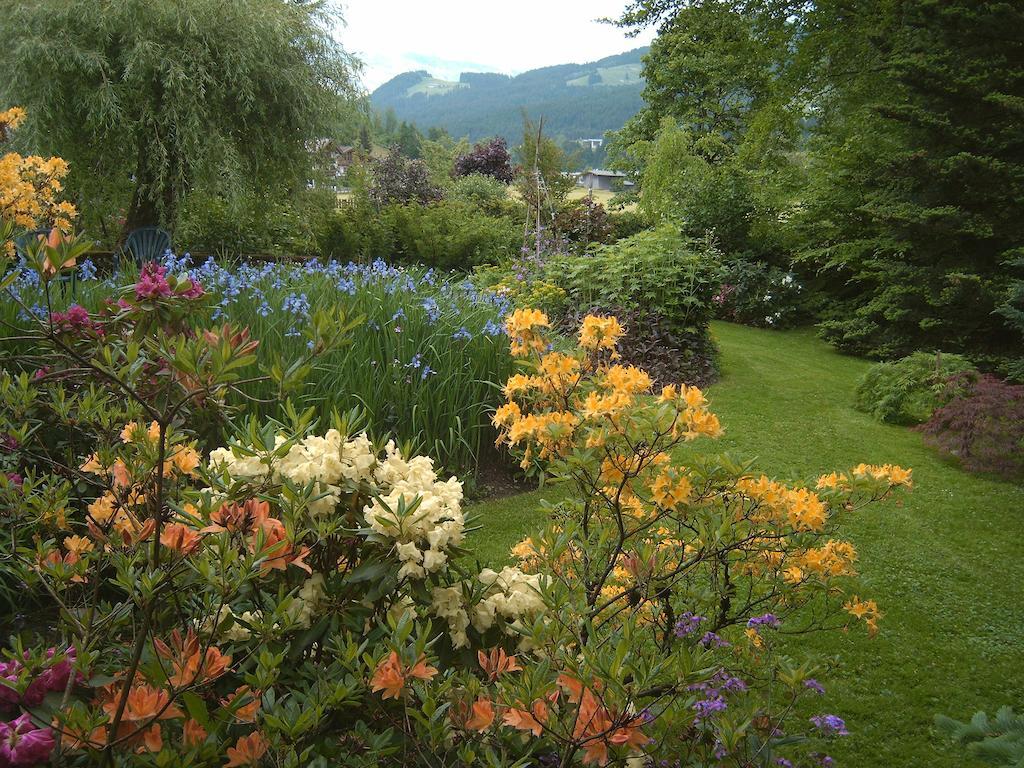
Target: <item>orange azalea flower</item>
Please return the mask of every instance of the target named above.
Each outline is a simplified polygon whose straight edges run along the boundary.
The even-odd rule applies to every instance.
[[[492,702],[486,698],[479,698],[472,704],[472,715],[466,723],[466,728],[482,732],[488,729],[494,721],[495,713]]]
[[[581,681],[574,676],[567,673],[561,673],[557,679],[557,684],[568,692],[568,698],[570,703],[578,703],[580,700],[585,687]],[[594,690],[600,692],[603,686],[600,680],[595,680],[593,686]]]
[[[615,730],[609,737],[609,741],[614,744],[627,746],[632,749],[638,749],[646,745],[651,741],[650,737],[642,732],[643,718],[637,717],[622,727]]]
[[[168,691],[151,687],[145,684],[137,684],[130,689],[120,724],[117,733],[113,735],[113,740],[124,740],[129,744],[136,744],[141,741],[149,751],[158,752],[162,747],[162,737],[160,725],[153,721],[185,717],[184,713],[174,704]],[[115,717],[121,697],[121,688],[111,687],[108,691],[108,695],[102,706],[111,721]],[[147,727],[142,727],[147,723],[153,723]]]
[[[437,669],[427,664],[425,655],[421,655],[415,665],[407,671],[407,676],[424,680],[429,680],[438,673]]]
[[[160,429],[158,422],[154,420],[147,428],[136,422],[130,422],[124,426],[120,435],[123,442],[130,443],[142,437],[149,441],[154,443],[158,441]]]
[[[398,698],[404,688],[406,678],[416,678],[429,681],[439,670],[427,664],[425,656],[421,656],[415,665],[408,669],[404,668],[397,652],[392,651],[387,658],[378,665],[371,680],[372,692],[383,691],[382,698]]]
[[[503,714],[503,724],[519,730],[528,731],[539,737],[543,732],[543,726],[548,717],[548,708],[543,700],[539,699],[533,702],[530,711],[516,708],[510,708]]]
[[[165,459],[163,466],[163,472],[164,476],[170,476],[175,470],[184,475],[193,475],[200,462],[200,458],[198,452],[193,448],[189,446],[178,446],[173,448],[173,452],[169,457]]]
[[[229,505],[225,504],[211,514],[211,525],[202,529],[202,533],[218,533],[223,531],[248,533],[257,529],[270,515],[270,506],[268,502],[255,499],[248,499],[241,505],[234,503]]]
[[[186,525],[179,523],[171,523],[164,526],[161,532],[160,543],[182,555],[190,554],[197,548],[201,540],[200,534]]]
[[[236,331],[230,324],[225,324],[222,328],[203,331],[203,339],[212,347],[216,347],[225,342],[239,355],[247,355],[253,353],[259,345],[259,340],[249,340],[250,331],[247,327]]]
[[[45,239],[46,246],[51,249],[58,250],[64,241],[64,237],[62,233],[58,228],[54,227]],[[59,270],[52,264],[48,255],[45,255],[43,265],[43,275],[45,279],[49,279],[56,275]],[[61,269],[69,268],[75,266],[76,262],[75,258],[71,258],[63,262]],[[39,240],[43,242],[44,238],[40,233]]]
[[[236,768],[240,766],[256,765],[269,748],[269,743],[258,730],[249,735],[239,738],[234,747],[228,747],[226,753],[228,760],[223,768]]]
[[[200,641],[191,627],[184,639],[178,630],[173,630],[170,647],[158,638],[153,639],[157,654],[171,662],[173,673],[168,679],[169,684],[176,687],[181,687],[215,679],[225,673],[230,667],[231,657],[223,654],[219,649],[212,645],[206,648],[205,653],[200,649]]]
[[[309,553],[308,547],[302,547],[298,554],[294,554],[293,545],[287,537],[286,529],[281,521],[275,518],[267,517],[260,522],[259,528],[263,535],[263,546],[257,550],[259,534],[254,534],[249,545],[250,551],[261,555],[265,558],[261,568],[261,573],[265,574],[271,570],[285,570],[289,564],[299,567],[311,574],[313,569],[303,561]]]
[[[226,698],[221,700],[221,705],[227,708],[233,707],[238,700],[248,701],[234,710],[234,716],[238,721],[254,723],[261,705],[260,691],[253,692],[248,685],[242,685]]]
[[[482,650],[478,651],[478,660],[481,666],[491,681],[495,681],[502,674],[509,673],[521,670],[514,655],[508,656],[503,648],[496,648],[488,652]]]
[[[401,692],[404,687],[404,677],[400,660],[397,652],[393,651],[388,657],[378,665],[371,680],[372,692],[385,691],[382,695],[383,699],[392,698],[398,699]]]
[[[184,723],[183,732],[183,739],[184,745],[188,748],[193,748],[202,744],[208,736],[207,732],[199,722],[193,719],[189,719]]]

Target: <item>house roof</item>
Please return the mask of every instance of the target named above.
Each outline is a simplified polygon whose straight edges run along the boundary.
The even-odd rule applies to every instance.
[[[602,177],[606,177],[625,178],[626,174],[621,172],[601,169],[592,169],[582,172],[582,175],[592,175]]]

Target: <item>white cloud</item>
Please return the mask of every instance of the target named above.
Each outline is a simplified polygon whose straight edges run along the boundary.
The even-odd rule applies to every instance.
[[[426,69],[439,78],[454,79],[463,71],[488,71],[514,74],[539,67],[573,62],[584,63],[650,43],[654,33],[648,29],[636,38],[628,38],[620,28],[597,21],[601,17],[615,17],[623,10],[625,0],[523,0],[496,2],[489,0],[436,0],[424,3],[417,0],[348,0],[342,4],[346,25],[336,33],[345,48],[364,60],[364,84],[371,90],[403,71]]]

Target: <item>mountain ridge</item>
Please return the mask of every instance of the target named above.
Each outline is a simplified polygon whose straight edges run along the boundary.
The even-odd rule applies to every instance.
[[[401,73],[374,90],[370,97],[371,104],[379,111],[393,110],[398,119],[414,123],[422,130],[434,127],[444,128],[455,137],[467,136],[473,141],[493,136],[502,136],[511,143],[519,140],[524,110],[534,120],[544,117],[547,134],[564,139],[601,138],[606,131],[618,129],[643,106],[642,58],[649,48],[641,47],[590,62],[549,65],[514,75],[489,72],[462,72],[458,81],[440,80],[424,69]]]

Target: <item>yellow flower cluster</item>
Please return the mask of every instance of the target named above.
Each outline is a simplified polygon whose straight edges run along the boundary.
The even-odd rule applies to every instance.
[[[835,576],[852,576],[857,574],[853,566],[858,556],[854,547],[850,542],[830,540],[822,547],[787,553],[785,557],[786,567],[783,574],[786,581],[794,584],[803,582],[809,575],[815,575],[823,580]]]
[[[74,206],[59,199],[63,186],[61,181],[68,171],[68,165],[63,159],[54,157],[47,159],[36,156],[24,157],[16,153],[8,153],[0,156],[0,219],[12,220],[16,226],[23,229],[32,229],[42,226],[53,226],[65,232],[71,231],[71,220],[77,215]],[[19,107],[0,112],[0,141],[5,140],[9,131],[15,128],[24,120],[25,114]]]
[[[564,289],[552,283],[542,280],[530,280],[524,281],[504,279],[488,288],[493,292],[510,300],[514,306],[522,306],[531,307],[542,306],[550,308],[556,307],[564,302],[567,295]]]
[[[854,595],[849,601],[844,604],[844,609],[853,616],[864,621],[868,627],[869,635],[874,636],[878,631],[878,621],[883,615],[879,610],[875,600],[870,600],[862,601],[858,596]]]
[[[911,472],[894,465],[861,465],[848,472],[821,476],[815,488],[781,483],[763,475],[750,475],[726,455],[709,463],[701,453],[683,465],[681,449],[690,439],[721,436],[722,427],[699,387],[671,384],[656,391],[651,376],[641,368],[617,363],[615,353],[623,330],[615,318],[589,316],[582,321],[574,350],[548,342],[548,318],[536,310],[518,310],[506,321],[514,354],[523,358],[524,371],[509,378],[504,389],[507,400],[494,414],[500,442],[518,449],[525,469],[544,459],[557,479],[575,483],[574,503],[555,511],[557,521],[542,536],[527,538],[511,552],[525,571],[557,575],[559,584],[596,584],[585,597],[592,614],[611,617],[623,611],[663,628],[671,625],[672,611],[665,609],[666,586],[717,569],[722,553],[765,594],[779,595],[780,605],[797,606],[811,599],[817,590],[832,595],[842,594],[833,580],[856,575],[857,552],[851,543],[829,538],[835,529],[834,510],[855,508],[854,499],[879,500],[897,485],[911,486]],[[473,622],[452,593],[438,594],[440,615],[456,630]],[[873,633],[880,615],[874,603],[853,600],[848,608],[862,613]],[[752,629],[751,642],[760,647],[761,637]]]
[[[737,490],[760,505],[755,518],[766,522],[787,522],[794,530],[819,532],[823,531],[828,518],[828,510],[824,502],[811,490],[804,488],[792,489],[763,475],[759,478],[743,477],[736,484]]]
[[[905,469],[896,465],[889,464],[877,465],[862,464],[853,468],[852,472],[855,477],[869,477],[876,480],[883,480],[894,486],[912,487],[912,469]]]
[[[506,321],[506,329],[511,340],[511,351],[513,355],[521,355],[543,351],[548,344],[543,334],[543,329],[550,328],[550,321],[544,313],[535,309],[517,309],[509,315]]]
[[[550,345],[544,333],[551,325],[545,314],[535,309],[518,309],[506,321],[513,354],[532,357],[533,372],[516,374],[507,379],[504,389],[508,402],[496,410],[494,422],[499,429],[498,444],[505,442],[524,450],[522,466],[527,469],[535,458],[542,460],[563,455],[574,447],[577,436],[589,448],[601,447],[613,435],[624,436],[630,424],[619,419],[638,406],[654,404],[649,398],[654,382],[648,373],[637,367],[614,364],[616,344],[623,331],[615,317],[586,316],[579,330],[579,348],[571,352],[547,351]],[[722,431],[717,417],[709,411],[702,393],[696,387],[665,387],[658,402],[672,406],[667,429],[675,437],[691,439],[700,435],[718,436]]]
[[[581,325],[579,333],[579,342],[581,347],[588,350],[608,349],[614,352],[618,341],[623,331],[618,319],[613,316],[607,317],[587,316]]]

